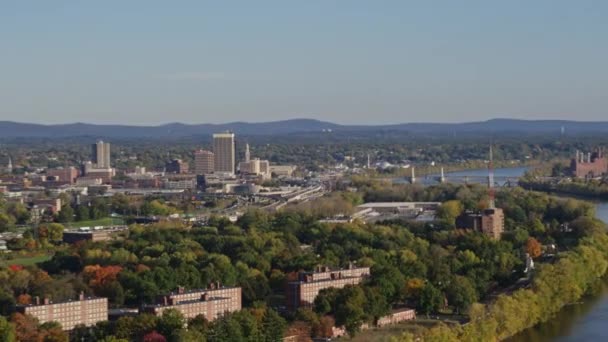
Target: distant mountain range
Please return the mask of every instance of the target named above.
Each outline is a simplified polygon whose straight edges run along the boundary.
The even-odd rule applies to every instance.
[[[461,123],[409,123],[385,125],[343,125],[311,119],[292,119],[280,121],[256,123],[236,122],[221,124],[188,124],[174,123],[156,126],[103,125],[81,123],[49,125],[0,121],[0,138],[36,137],[41,138],[92,137],[119,138],[173,138],[209,135],[215,132],[225,131],[229,130],[241,135],[285,135],[299,133],[330,132],[373,132],[382,131],[407,132],[412,134],[447,133],[451,134],[464,133],[523,133],[527,134],[538,133],[551,133],[560,134],[562,128],[569,134],[594,133],[608,133],[608,121],[596,122],[567,121],[563,120],[538,120],[494,119],[486,121]]]

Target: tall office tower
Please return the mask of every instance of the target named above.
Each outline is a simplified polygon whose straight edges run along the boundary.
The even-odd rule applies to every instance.
[[[234,133],[228,132],[218,133],[213,134],[213,142],[214,164],[214,172],[233,174],[235,173],[235,137]]]
[[[246,147],[245,150],[245,162],[249,162],[250,160],[250,153],[249,144],[247,143],[245,147]]]
[[[92,163],[96,164],[96,168],[102,169],[106,169],[111,168],[110,157],[110,143],[104,143],[103,141],[99,140],[97,143],[92,145]]]
[[[214,172],[214,153],[210,151],[203,150],[199,150],[194,152],[194,170],[197,175],[203,175],[210,174]]]

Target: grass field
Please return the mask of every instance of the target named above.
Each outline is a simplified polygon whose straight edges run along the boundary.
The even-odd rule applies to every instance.
[[[360,332],[353,338],[346,337],[341,339],[342,341],[357,342],[368,342],[372,341],[385,342],[392,342],[396,338],[400,337],[402,334],[407,332],[412,333],[420,332],[425,328],[431,327],[437,324],[437,321],[428,320],[416,320],[388,326],[381,328],[373,328],[368,330],[364,330]]]
[[[7,260],[2,260],[1,259],[0,264],[13,265],[17,265],[28,266],[33,265],[37,263],[46,261],[51,259],[52,255],[37,255],[39,256],[25,257]]]
[[[70,227],[74,228],[85,227],[106,226],[115,225],[120,225],[124,224],[124,220],[121,218],[111,218],[107,217],[109,218],[104,218],[96,220],[88,220],[84,221],[72,222],[65,224],[66,227]]]

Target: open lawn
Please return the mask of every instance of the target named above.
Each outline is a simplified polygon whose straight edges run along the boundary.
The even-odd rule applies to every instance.
[[[74,222],[66,223],[65,226],[69,228],[70,227],[74,228],[85,227],[105,226],[116,225],[123,225],[125,221],[121,218],[112,218],[106,217],[108,218],[104,218],[96,220],[89,220]]]
[[[48,255],[44,254],[46,255],[40,255],[28,257],[24,257],[6,260],[2,260],[1,259],[0,264],[11,265],[17,265],[28,266],[32,265],[49,260],[50,260],[52,256]]]

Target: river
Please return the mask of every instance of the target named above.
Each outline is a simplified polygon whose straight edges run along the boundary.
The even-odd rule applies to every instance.
[[[526,330],[508,340],[510,342],[567,342],[608,341],[608,329],[605,325],[608,321],[608,278],[598,282],[596,287],[577,304],[566,306],[551,319]],[[592,201],[596,206],[596,217],[608,224],[608,201]],[[523,175],[527,168],[506,168],[495,170],[495,174],[504,177],[515,177]],[[487,170],[482,169],[450,173],[445,174],[449,181],[450,176],[456,177],[466,175],[474,176],[481,175],[487,175]]]

